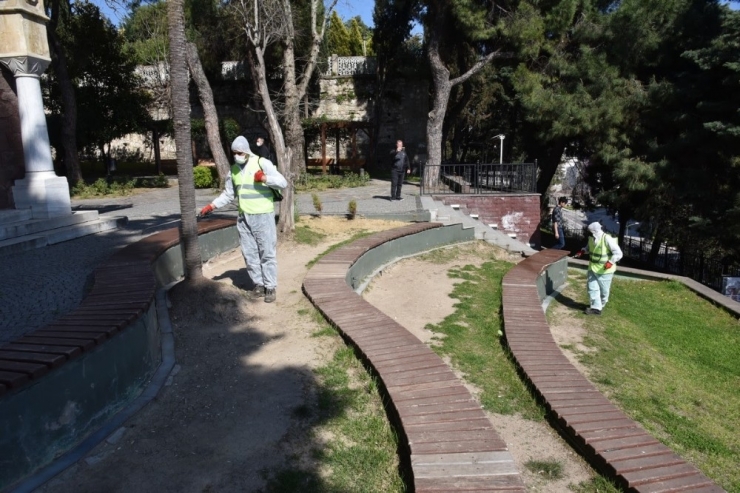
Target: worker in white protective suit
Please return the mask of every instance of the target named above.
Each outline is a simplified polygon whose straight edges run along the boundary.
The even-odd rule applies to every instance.
[[[590,302],[590,306],[583,312],[590,315],[600,315],[609,298],[611,284],[616,268],[616,263],[622,258],[623,254],[615,238],[603,232],[601,224],[593,221],[587,228],[590,236],[587,245],[575,254],[575,258],[588,253],[590,257],[587,275],[587,286]]]
[[[252,153],[248,142],[242,135],[233,140],[231,147],[235,163],[231,168],[231,173],[227,178],[223,192],[216,199],[201,210],[201,216],[205,216],[214,210],[231,203],[236,196],[239,210],[237,225],[241,248],[249,276],[254,284],[254,288],[248,292],[252,299],[263,297],[265,302],[270,303],[276,301],[277,273],[277,260],[276,256],[277,238],[273,190],[281,190],[287,187],[287,181],[270,160],[259,157]]]

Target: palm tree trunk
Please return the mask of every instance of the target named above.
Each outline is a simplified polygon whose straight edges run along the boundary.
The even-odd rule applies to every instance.
[[[169,35],[169,56],[173,119],[175,138],[179,188],[179,196],[181,215],[181,226],[180,233],[184,256],[184,269],[185,279],[189,281],[197,281],[203,278],[200,252],[198,242],[192,155],[190,146],[191,135],[189,92],[188,87],[187,48],[184,27],[183,0],[169,0],[167,8]]]

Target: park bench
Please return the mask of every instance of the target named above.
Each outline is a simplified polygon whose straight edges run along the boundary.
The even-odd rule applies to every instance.
[[[627,491],[644,493],[665,492],[720,492],[724,491],[692,465],[674,453],[651,435],[603,396],[566,358],[552,336],[542,306],[543,293],[551,290],[542,288],[553,283],[547,268],[558,262],[566,262],[567,251],[547,249],[527,258],[510,270],[503,279],[503,309],[505,338],[520,372],[548,411],[552,422],[595,468],[615,481]]]
[[[374,372],[390,402],[387,411],[398,432],[403,450],[401,460],[410,477],[410,491],[423,492],[462,491],[492,491],[522,492],[526,491],[511,454],[479,404],[463,384],[437,354],[390,317],[371,305],[353,290],[361,280],[350,269],[365,256],[384,257],[380,250],[387,247],[391,252],[388,258],[397,258],[402,249],[393,243],[405,237],[414,238],[442,225],[435,223],[418,223],[363,238],[328,254],[317,262],[307,274],[303,284],[304,293],[331,324],[336,327]]]

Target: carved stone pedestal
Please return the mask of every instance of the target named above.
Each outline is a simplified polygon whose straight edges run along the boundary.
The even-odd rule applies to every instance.
[[[15,76],[25,165],[25,178],[16,181],[12,189],[16,209],[30,209],[34,219],[39,219],[71,214],[70,194],[66,178],[55,176],[39,79],[50,63],[50,58],[45,25],[48,20],[43,9],[43,2],[36,0],[0,0],[0,62],[8,68]]]

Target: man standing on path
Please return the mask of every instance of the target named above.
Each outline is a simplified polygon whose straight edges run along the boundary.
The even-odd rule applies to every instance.
[[[555,249],[563,249],[565,245],[564,227],[563,225],[562,208],[567,202],[567,197],[560,197],[558,200],[558,205],[554,209],[551,216],[553,229],[556,242],[552,248]]]
[[[391,176],[391,191],[390,200],[403,200],[401,193],[402,186],[405,174],[410,173],[410,165],[409,160],[403,145],[403,141],[399,139],[396,143],[396,149],[391,152],[392,163]]]
[[[587,228],[590,235],[587,246],[583,248],[575,254],[576,259],[585,253],[590,254],[589,266],[587,274],[587,288],[591,306],[585,310],[584,314],[595,315],[601,315],[601,312],[609,299],[610,287],[616,267],[616,263],[622,258],[623,254],[615,238],[603,232],[601,224],[593,221]]]
[[[200,213],[203,217],[216,209],[231,203],[237,196],[239,212],[237,223],[241,249],[249,275],[255,286],[249,293],[251,299],[263,297],[265,302],[270,303],[276,301],[277,271],[276,248],[277,244],[277,233],[275,221],[274,202],[272,189],[284,189],[287,185],[287,181],[270,160],[264,159],[252,153],[246,139],[240,135],[233,142],[231,148],[234,155],[235,163],[231,168],[231,173],[227,178],[224,190],[214,201],[203,208]]]

